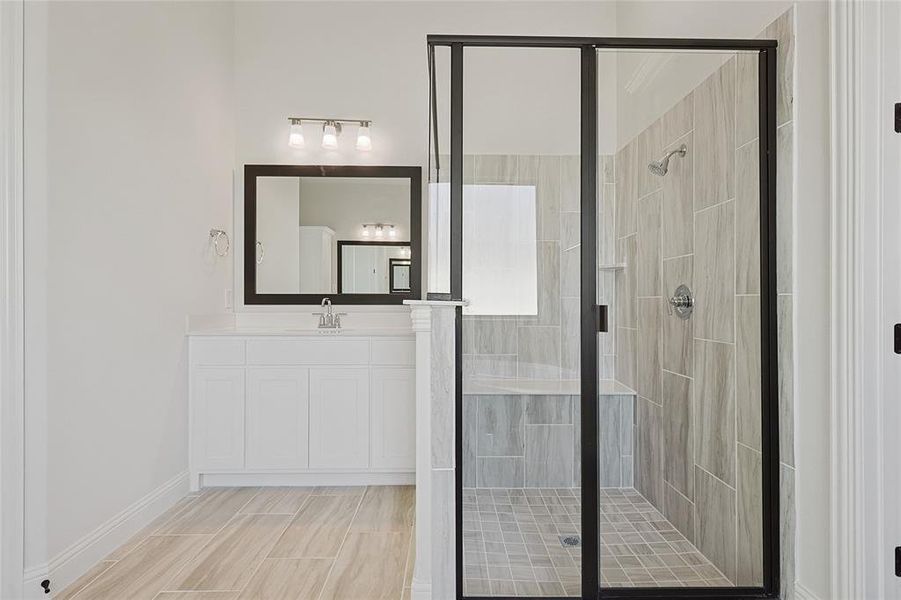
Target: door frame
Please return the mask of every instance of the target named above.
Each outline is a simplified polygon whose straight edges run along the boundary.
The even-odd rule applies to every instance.
[[[776,40],[756,39],[595,38],[589,37],[458,35],[428,35],[427,40],[430,60],[431,110],[435,111],[434,47],[450,47],[450,300],[462,300],[463,216],[463,122],[464,48],[471,47],[536,48],[568,48],[580,51],[581,76],[580,139],[581,169],[581,356],[582,596],[583,600],[626,598],[724,598],[747,599],[777,598],[780,592],[779,439],[776,259]],[[599,49],[754,51],[759,53],[758,83],[760,192],[761,402],[763,586],[755,587],[711,588],[601,588],[599,584],[597,402],[587,400],[597,398],[597,338],[602,314],[596,309],[597,277],[596,233],[597,163],[597,53]],[[457,306],[455,324],[455,463],[456,591],[459,600],[479,600],[483,597],[463,596],[463,493],[463,424],[462,307]],[[433,113],[434,127],[432,144],[437,144],[437,119]],[[430,157],[437,154],[430,143]]]

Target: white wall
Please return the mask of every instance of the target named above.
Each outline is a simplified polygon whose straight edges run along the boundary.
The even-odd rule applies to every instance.
[[[616,9],[613,2],[539,2],[241,2],[236,5],[236,77],[237,137],[236,162],[239,180],[245,163],[315,164],[372,164],[421,166],[426,179],[428,162],[428,83],[426,34],[613,35]],[[542,53],[551,81],[542,79],[542,69],[527,69],[523,58],[516,63],[527,88],[534,91],[524,100],[509,103],[511,109],[498,116],[507,117],[514,109],[527,117],[521,124],[538,139],[554,140],[555,119],[578,123],[578,114],[564,109],[543,121],[535,118],[539,108],[564,104],[559,98],[571,98],[567,106],[578,106],[578,52],[572,51],[572,65],[558,74],[559,50]],[[306,149],[296,150],[287,147],[288,116],[341,116],[373,120],[373,151],[360,154],[353,149],[353,136],[342,136],[338,151],[325,151],[318,146],[318,138],[309,138]],[[236,252],[236,305],[239,311],[262,309],[243,306],[241,242]],[[243,186],[238,182],[236,202],[236,229],[241,230],[243,220]],[[503,151],[503,139],[496,136],[490,151]],[[423,225],[427,224],[427,210],[423,211]],[[578,148],[578,136],[571,141]]]
[[[27,281],[27,402],[46,407],[46,420],[30,420],[29,468],[46,457],[46,481],[29,481],[29,518],[46,503],[47,525],[30,522],[28,568],[57,555],[104,522],[187,468],[185,315],[221,311],[232,270],[231,259],[213,259],[207,244],[209,228],[231,229],[232,171],[234,161],[232,87],[233,13],[229,5],[208,3],[28,3],[26,7],[26,129]]]

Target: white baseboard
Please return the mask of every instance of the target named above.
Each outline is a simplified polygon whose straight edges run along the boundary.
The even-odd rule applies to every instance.
[[[361,472],[357,473],[347,472],[345,473],[211,473],[201,475],[201,487],[208,487],[279,486],[352,486],[375,485],[415,485],[415,473],[409,472]]]
[[[58,593],[167,510],[188,493],[188,472],[182,472],[152,491],[124,510],[110,519],[51,559],[48,563],[27,568],[25,572],[25,597],[29,599],[34,598],[46,598],[39,583],[45,579],[50,579],[52,593]]]
[[[411,589],[411,600],[431,600],[431,584],[419,582],[414,579]]]
[[[821,600],[818,596],[800,583],[795,581],[795,596],[796,600]]]

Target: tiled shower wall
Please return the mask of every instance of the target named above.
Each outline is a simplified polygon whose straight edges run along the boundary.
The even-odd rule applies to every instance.
[[[728,60],[716,72],[628,144],[616,155],[616,261],[627,265],[617,276],[615,292],[616,378],[637,391],[635,486],[736,585],[762,584],[761,503],[759,220],[757,54],[742,54]],[[792,248],[792,11],[787,12],[760,36],[778,39],[777,182],[780,402],[783,514],[783,577],[789,584],[783,597],[791,597],[793,577],[793,515],[794,457],[792,445]],[[690,286],[695,298],[695,311],[687,322],[668,314],[666,301],[681,282]],[[673,157],[666,177],[652,176],[646,164],[684,143],[689,150],[684,158]]]

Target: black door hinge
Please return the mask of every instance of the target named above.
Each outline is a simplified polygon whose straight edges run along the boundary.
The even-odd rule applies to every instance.
[[[901,323],[899,323],[894,325],[894,352],[897,354],[901,354]]]
[[[901,546],[895,548],[895,573],[896,577],[901,577]]]
[[[901,103],[896,103],[894,106],[894,129],[896,133],[901,133]]]
[[[597,327],[597,332],[608,332],[608,305],[595,305],[595,309],[596,317],[595,319]]]

